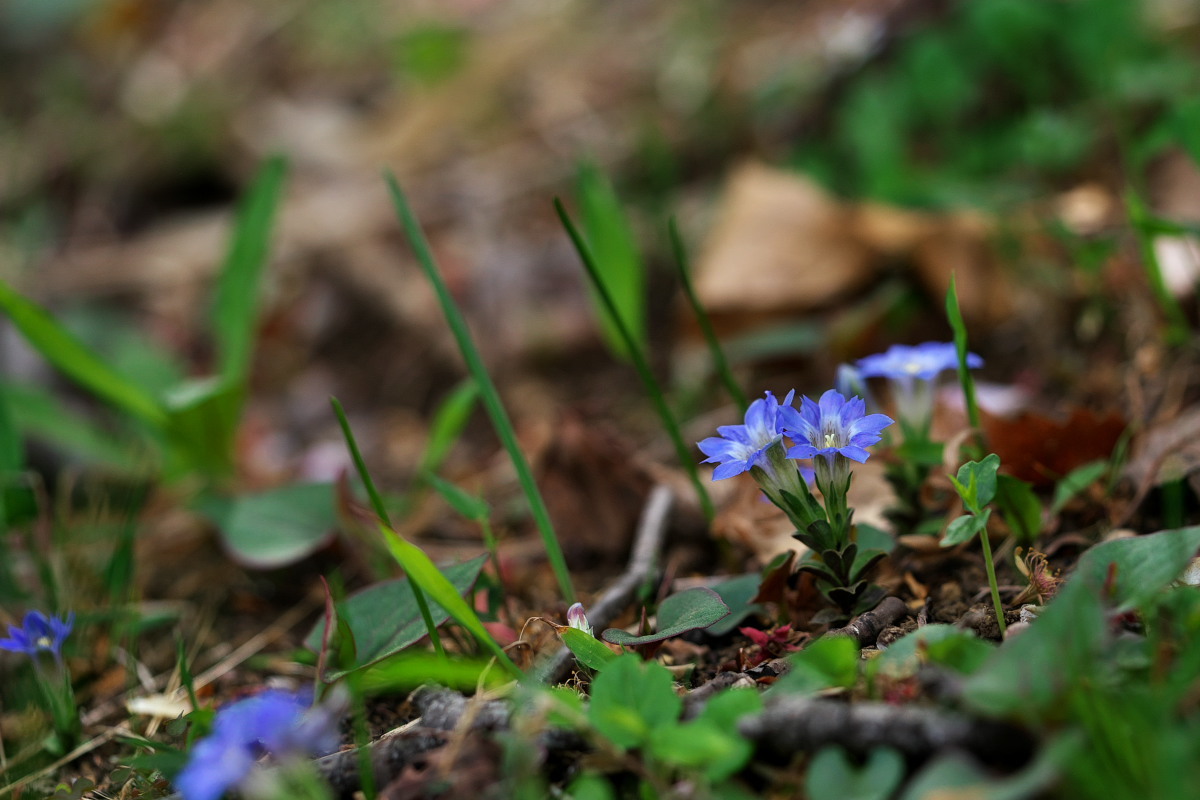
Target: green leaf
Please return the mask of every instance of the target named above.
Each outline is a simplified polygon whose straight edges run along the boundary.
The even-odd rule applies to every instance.
[[[427,651],[418,651],[398,654],[365,667],[362,672],[358,685],[363,692],[369,695],[410,691],[421,685],[433,683],[462,691],[474,692],[482,682],[484,687],[493,688],[507,681],[507,676],[494,669],[490,659],[454,657],[449,658]],[[418,615],[416,621],[419,626],[424,626]],[[331,675],[328,680],[336,680]]]
[[[713,636],[722,636],[730,632],[747,617],[765,609],[763,605],[751,602],[758,592],[763,580],[762,574],[752,573],[727,580],[712,587],[731,610],[731,614],[707,627],[708,633]]]
[[[880,656],[868,662],[868,674],[874,676],[879,673],[902,676],[913,675],[920,664],[926,662],[940,664],[963,674],[972,674],[996,651],[994,646],[978,638],[973,632],[945,624],[929,624],[914,631],[893,642]]]
[[[1095,589],[1083,581],[1072,578],[1028,629],[999,648],[963,685],[963,695],[968,707],[989,715],[1012,716],[1031,721],[1059,709],[1067,693],[1092,674],[1106,646],[1107,624]]]
[[[649,746],[651,754],[657,759],[677,767],[700,769],[709,781],[721,781],[740,771],[754,753],[754,744],[740,734],[736,726],[743,716],[761,711],[763,703],[760,693],[752,689],[735,689],[718,694],[709,701],[698,718],[686,723],[660,726],[653,732]]]
[[[847,636],[826,636],[810,644],[803,650],[790,656],[791,670],[773,685],[771,692],[803,694],[812,694],[825,689],[835,687],[850,688],[857,682],[860,662],[858,642]]]
[[[1077,467],[1061,479],[1057,484],[1050,508],[1050,514],[1054,516],[1061,512],[1068,502],[1102,477],[1107,472],[1109,465],[1106,460],[1097,460]]]
[[[22,439],[19,433],[5,386],[0,383],[0,475],[21,471],[24,465],[24,448]],[[4,517],[0,516],[0,522]]]
[[[139,465],[147,460],[149,440],[139,441],[134,434],[127,433],[123,439],[92,423],[64,404],[48,388],[37,386],[0,382],[0,393],[5,395],[16,426],[24,435],[38,438],[73,456],[128,472],[135,471]]]
[[[967,462],[960,467],[956,478],[952,479],[955,486],[967,507],[977,513],[994,499],[997,488],[997,472],[1000,465],[1000,458],[995,454],[990,454],[979,462]]]
[[[658,642],[690,631],[704,629],[730,614],[730,609],[716,592],[704,587],[697,587],[669,596],[659,606],[657,614],[657,633],[641,636],[634,636],[620,629],[606,629],[601,637],[610,643],[631,646]]]
[[[461,596],[458,590],[439,570],[422,550],[401,537],[391,529],[381,523],[380,528],[390,552],[414,583],[435,603],[440,604],[456,622],[474,636],[481,646],[489,650],[513,678],[521,678],[522,672],[483,626],[475,612]]]
[[[675,723],[682,711],[683,701],[675,692],[671,674],[657,662],[645,662],[635,654],[624,654],[608,664],[592,682],[588,719],[596,730],[620,747],[629,748],[639,747],[648,742],[654,729]]]
[[[1042,525],[1042,507],[1041,502],[1029,483],[1009,475],[1001,474],[997,476],[997,491],[995,500],[1006,523],[1018,540],[1027,543],[1033,542],[1041,531]]]
[[[433,473],[428,473],[423,477],[435,491],[458,513],[466,518],[478,522],[485,521],[489,518],[490,508],[488,503],[481,498],[469,493],[452,483],[443,479]]]
[[[323,680],[332,682],[351,672],[370,666],[407,648],[423,639],[428,633],[408,579],[403,577],[374,584],[351,595],[339,607],[339,618],[347,623],[353,637],[356,652],[353,663],[340,665],[340,669],[328,671]],[[460,596],[468,592],[477,579],[488,556],[482,555],[465,562],[444,567],[441,572]],[[304,646],[312,650],[319,649],[323,625],[319,622],[307,636]],[[436,603],[430,603],[430,612],[435,625],[441,625],[450,618],[450,613]]]
[[[80,342],[54,319],[45,309],[18,294],[0,280],[0,310],[4,311],[33,348],[66,376],[105,402],[156,429],[161,429],[166,421],[166,413],[157,400],[112,369],[92,351]]]
[[[593,636],[581,630],[571,627],[558,627],[556,630],[566,646],[575,656],[578,661],[586,667],[599,671],[619,656]]]
[[[425,474],[438,471],[450,449],[460,436],[479,398],[479,390],[474,380],[468,377],[464,379],[442,400],[434,414],[429,431],[429,437],[419,463],[418,474]]]
[[[738,772],[748,763],[754,752],[754,744],[739,733],[737,726],[741,718],[761,711],[763,707],[762,695],[755,689],[732,689],[714,696],[705,706],[699,717],[693,722],[679,726],[683,735],[675,738],[673,743],[677,748],[692,749],[692,753],[674,762],[684,766],[693,766],[701,768],[705,777],[712,781],[724,780]],[[719,747],[709,751],[702,759],[696,757],[703,751],[702,747],[689,748],[688,743],[693,740],[690,735],[705,729],[715,732],[717,736],[709,738],[719,743]]]
[[[887,800],[899,785],[905,773],[904,759],[898,752],[890,748],[878,747],[871,751],[865,764],[860,768],[855,766],[841,747],[832,744],[820,750],[810,761],[805,781],[805,787],[811,800]]]
[[[209,476],[226,476],[233,470],[235,436],[242,402],[242,388],[215,377],[211,377],[187,382],[173,388],[164,399],[168,414],[165,431],[177,463],[175,467],[186,472],[196,471]]]
[[[579,167],[576,186],[581,209],[581,219],[585,237],[598,267],[598,275],[636,347],[646,351],[645,290],[644,267],[631,230],[612,185],[593,163],[586,162]],[[623,358],[629,359],[628,348],[611,318],[607,307],[593,295],[593,303],[599,313],[606,342],[612,351]]]
[[[1085,582],[1094,589],[1103,587],[1110,592],[1111,599],[1122,607],[1141,607],[1180,575],[1200,548],[1200,526],[1162,531],[1132,538],[1115,540],[1095,545],[1081,556],[1071,580]],[[1115,585],[1108,585],[1110,565],[1115,565]]]
[[[286,172],[286,161],[282,156],[270,158],[262,168],[240,206],[229,250],[217,283],[213,311],[213,333],[216,343],[219,376],[231,386],[244,387],[256,334],[261,278],[267,259],[271,231]]]
[[[980,522],[981,518],[970,513],[959,517],[952,521],[940,543],[942,547],[950,547],[972,540],[983,526]],[[983,518],[984,522],[990,514],[990,508]]]
[[[225,546],[235,560],[250,567],[264,569],[281,567],[296,562],[327,544],[333,537],[337,522],[333,486],[328,483],[308,483],[281,487],[263,492],[232,497],[210,496],[199,501],[199,511],[217,526]]]

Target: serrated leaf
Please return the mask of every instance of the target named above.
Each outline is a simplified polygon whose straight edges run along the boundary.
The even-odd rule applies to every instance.
[[[841,747],[832,744],[818,751],[809,764],[805,782],[808,797],[814,800],[887,800],[896,789],[905,773],[905,763],[903,757],[896,751],[890,748],[877,747],[871,751],[865,764],[861,767],[855,766]]]
[[[703,586],[670,595],[659,606],[657,616],[657,632],[643,636],[635,636],[619,629],[606,629],[601,637],[608,642],[625,646],[633,646],[658,642],[694,630],[704,629],[729,615],[730,609],[716,592]]]
[[[338,621],[346,624],[353,638],[352,661],[327,671],[324,681],[332,682],[351,672],[361,670],[383,659],[388,658],[422,640],[428,634],[408,578],[403,577],[377,583],[350,595],[339,606]],[[443,567],[441,571],[459,595],[466,594],[475,583],[487,558],[485,554],[464,562]],[[320,647],[323,624],[318,622],[305,638],[304,647],[316,651]],[[450,618],[449,612],[431,600],[429,605],[434,624],[440,626]]]
[[[615,659],[600,672],[592,682],[588,719],[596,730],[619,746],[627,748],[639,747],[647,742],[655,729],[676,722],[682,710],[683,700],[675,693],[672,675],[658,662],[645,662],[636,654],[626,654]]]

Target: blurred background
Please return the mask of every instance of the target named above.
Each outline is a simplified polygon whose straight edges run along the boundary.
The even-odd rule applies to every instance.
[[[621,221],[585,218],[597,250],[628,263],[647,341],[684,420],[713,409],[717,386],[692,318],[680,302],[665,222],[678,219],[698,289],[749,392],[824,389],[838,363],[898,342],[947,337],[941,303],[953,270],[975,347],[988,356],[991,377],[1034,397],[1114,405],[1115,366],[1093,363],[1097,352],[1125,356],[1152,339],[1160,321],[1127,224],[1130,196],[1167,218],[1200,220],[1198,6],[1184,0],[886,0],[783,2],[290,1],[8,0],[0,12],[0,277],[50,310],[119,372],[154,393],[212,369],[214,343],[206,320],[237,202],[269,156],[284,155],[289,165],[266,274],[249,405],[239,435],[239,478],[250,488],[301,478],[327,481],[347,462],[327,397],[340,396],[382,481],[403,481],[425,447],[427,416],[464,374],[451,337],[397,225],[381,175],[391,169],[405,188],[530,448],[565,447],[568,466],[585,457],[616,465],[632,450],[658,461],[672,458],[628,365],[609,352],[578,260],[550,205],[559,196],[573,209],[615,197]],[[130,445],[113,416],[65,383],[7,326],[0,333],[0,366],[17,422],[50,476],[66,465],[128,464]],[[1189,304],[1196,273],[1192,239],[1175,234],[1154,239],[1169,292]],[[457,453],[461,466],[496,451],[488,426],[480,419]],[[576,419],[579,442],[561,442],[566,418]],[[713,418],[697,418],[694,439],[708,434]]]

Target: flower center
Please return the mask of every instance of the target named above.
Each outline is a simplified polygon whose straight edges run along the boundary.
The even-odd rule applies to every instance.
[[[824,442],[826,448],[833,448],[838,446],[838,438],[835,432],[828,432],[824,434]]]
[[[52,649],[52,639],[48,636],[42,636],[35,640],[36,646],[41,649]]]
[[[921,371],[922,365],[916,361],[907,361],[903,367],[904,371],[911,375],[915,375]]]

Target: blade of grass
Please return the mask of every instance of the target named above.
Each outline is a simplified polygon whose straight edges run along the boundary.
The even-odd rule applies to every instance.
[[[475,612],[462,597],[454,586],[419,547],[405,540],[387,525],[381,525],[381,530],[390,551],[406,572],[411,582],[417,585],[445,609],[460,626],[474,636],[480,645],[492,653],[503,668],[514,678],[519,679],[524,675],[503,649],[486,630]]]
[[[705,338],[713,361],[713,366],[730,396],[738,405],[743,416],[748,407],[749,401],[734,377],[719,341],[716,336],[709,317],[694,290],[690,275],[690,263],[674,218],[668,219],[668,230],[674,255],[677,274],[682,288]]]
[[[20,295],[4,282],[0,280],[0,310],[4,311],[33,348],[66,376],[102,400],[140,420],[155,430],[161,430],[166,424],[167,412],[156,399],[109,367],[106,363],[59,324],[45,309]]]
[[[1154,237],[1158,232],[1156,222],[1151,216],[1143,201],[1136,193],[1131,190],[1126,193],[1126,206],[1132,224],[1149,282],[1154,295],[1167,321],[1168,327],[1166,337],[1168,344],[1178,346],[1186,343],[1189,337],[1189,328],[1186,316],[1178,301],[1167,287],[1154,246]]]
[[[256,333],[261,278],[267,259],[270,237],[287,167],[284,157],[277,156],[267,160],[240,206],[230,246],[216,288],[212,314],[213,331],[218,357],[218,375],[231,385],[242,385],[246,379]]]
[[[646,349],[645,294],[644,268],[631,230],[611,182],[593,163],[585,161],[578,169],[576,186],[581,212],[582,224],[589,243],[603,269],[599,274],[605,289],[613,301],[612,305],[597,303],[605,341],[614,354],[627,361],[631,356],[623,336],[618,329],[618,325],[624,326],[639,349]],[[593,291],[593,302],[597,299]]]
[[[512,424],[470,334],[464,318],[441,276],[426,239],[395,177],[388,172],[385,176],[397,212],[418,262],[433,286],[444,314],[494,427],[513,464],[542,539],[549,560],[566,603],[574,603],[576,598],[569,572],[545,505],[528,463],[518,444]]]
[[[418,475],[437,472],[451,447],[459,438],[479,397],[479,391],[474,381],[468,378],[460,382],[440,404],[430,425],[429,439],[418,465]]]
[[[376,514],[382,522],[390,528],[391,522],[385,506],[372,480],[342,406],[336,397],[331,397],[330,401],[340,426],[357,471],[363,483]],[[418,583],[410,580],[414,597],[418,606],[435,651],[440,656],[445,656],[444,649],[427,601]]]
[[[973,379],[967,363],[968,347],[967,331],[958,301],[955,276],[952,272],[945,302],[947,317],[952,328],[958,363],[958,378],[963,391],[965,404],[970,425],[975,432],[976,445],[978,452],[974,454],[976,459],[981,457],[985,447]]]
[[[599,272],[592,253],[558,198],[553,202],[557,213],[574,244],[594,288],[613,316],[628,348],[634,366],[648,394],[675,447],[679,461],[685,468],[694,487],[706,518],[710,523],[716,514],[711,500],[700,479],[694,458],[682,438],[679,427],[651,370],[644,354],[616,314],[612,299],[599,277]]]

